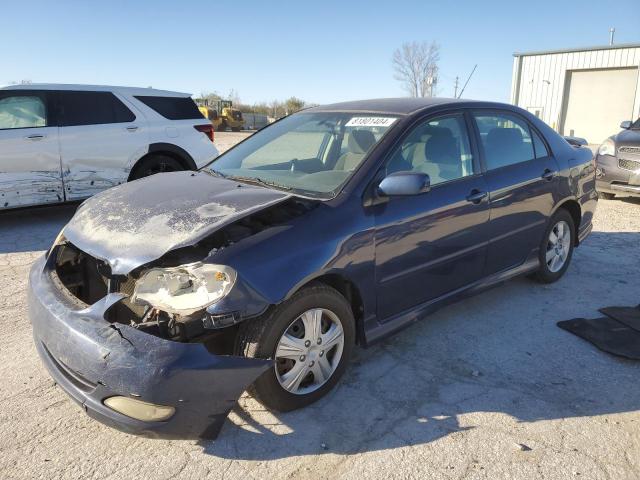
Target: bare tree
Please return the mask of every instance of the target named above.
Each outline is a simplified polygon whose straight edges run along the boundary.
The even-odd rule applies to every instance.
[[[401,82],[409,95],[413,97],[421,97],[434,96],[437,79],[438,65],[440,48],[438,44],[434,42],[414,42],[405,43],[399,48],[395,50],[392,58],[392,62],[395,73],[394,78]]]

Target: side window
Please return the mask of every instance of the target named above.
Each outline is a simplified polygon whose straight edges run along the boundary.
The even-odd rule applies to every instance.
[[[465,177],[473,174],[473,163],[469,140],[463,114],[454,114],[430,119],[414,128],[403,142],[393,153],[386,167],[388,174],[400,171],[414,171],[429,174],[431,185],[433,185]]]
[[[28,128],[47,127],[47,122],[46,106],[43,99],[39,95],[19,94],[0,97],[0,129],[11,129]]]
[[[117,97],[110,92],[60,91],[59,95],[62,113],[62,126],[98,125],[102,124],[125,123],[134,121],[136,117]]]
[[[495,169],[531,160],[535,158],[533,142],[528,124],[522,119],[509,113],[490,113],[476,112],[474,115],[480,135],[488,170]]]
[[[160,115],[167,119],[172,120],[202,119],[203,115],[191,97],[172,97],[150,96],[135,96],[135,98]],[[219,112],[212,110],[215,114],[213,118],[217,118]]]
[[[534,129],[530,129],[532,136],[534,149],[536,158],[543,158],[549,156],[549,153],[545,144],[541,138]]]

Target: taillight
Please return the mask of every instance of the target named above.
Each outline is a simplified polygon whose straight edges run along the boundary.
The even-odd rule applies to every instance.
[[[200,132],[205,134],[213,143],[214,139],[214,129],[212,124],[208,124],[204,125],[198,125],[194,126],[195,129]]]

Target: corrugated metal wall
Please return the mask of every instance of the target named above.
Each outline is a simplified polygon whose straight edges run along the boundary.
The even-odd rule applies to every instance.
[[[511,96],[511,102],[525,109],[541,109],[541,118],[556,130],[561,123],[563,103],[568,71],[628,67],[640,67],[640,47],[635,45],[578,51],[543,52],[532,54],[515,54],[514,59]],[[633,110],[636,119],[640,114],[640,80],[636,86],[635,99]]]

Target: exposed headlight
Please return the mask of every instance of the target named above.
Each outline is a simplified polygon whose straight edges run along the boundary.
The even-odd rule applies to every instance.
[[[201,310],[218,301],[228,294],[235,282],[237,277],[236,271],[227,266],[206,264],[198,262],[171,268],[153,268],[145,272],[136,283],[132,297],[132,301],[137,304],[146,304],[169,313],[175,313],[185,315]]]
[[[608,138],[601,144],[598,150],[598,154],[601,155],[608,155],[615,156],[615,145],[614,141],[610,138]]]

